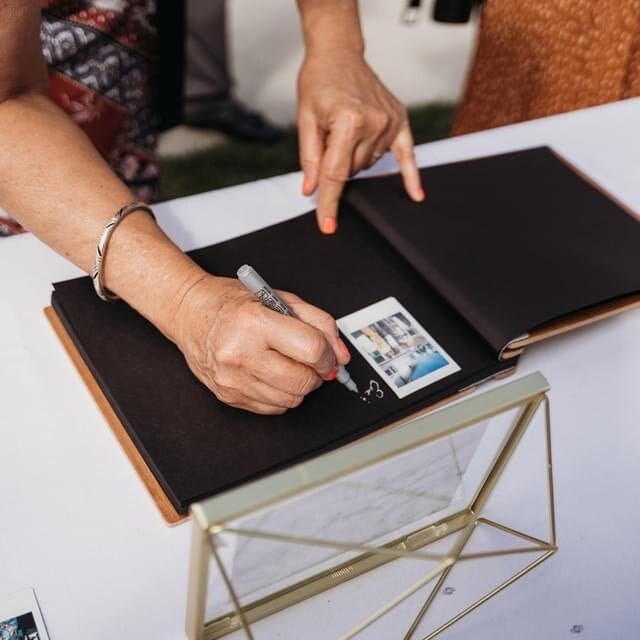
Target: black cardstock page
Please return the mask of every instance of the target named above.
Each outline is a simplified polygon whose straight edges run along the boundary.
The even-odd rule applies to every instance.
[[[544,147],[432,167],[420,171],[428,196],[422,204],[408,201],[398,174],[355,181],[348,185],[346,197],[408,261],[500,352],[506,344],[543,324],[580,310],[640,292],[640,222],[579,175],[548,148]]]
[[[292,291],[338,318],[393,295],[441,345],[459,365],[462,370],[400,400],[354,348],[348,369],[362,391],[374,379],[385,390],[385,397],[366,403],[337,382],[327,383],[306,398],[300,407],[281,416],[259,416],[221,404],[191,373],[178,349],[151,325],[123,302],[105,304],[97,298],[87,277],[54,284],[52,303],[66,328],[130,436],[178,511],[183,512],[192,502],[337,447],[516,364],[500,362],[494,349],[471,327],[367,221],[345,204],[341,212],[339,233],[325,237],[317,231],[314,212],[235,239],[191,252],[192,258],[212,274],[233,276],[241,264],[250,263],[275,288]]]

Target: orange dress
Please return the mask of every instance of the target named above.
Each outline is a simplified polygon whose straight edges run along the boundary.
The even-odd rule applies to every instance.
[[[459,134],[500,126],[640,95],[640,0],[485,0],[475,56],[452,133]]]

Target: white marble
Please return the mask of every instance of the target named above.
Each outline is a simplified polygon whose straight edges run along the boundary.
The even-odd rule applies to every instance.
[[[495,419],[490,437],[484,438],[489,423],[483,422],[349,475],[328,485],[305,493],[264,511],[229,523],[232,528],[352,544],[374,546],[383,545],[403,535],[407,535],[468,506],[478,487],[480,479],[484,478],[514,418],[513,413],[508,425]],[[342,563],[357,554],[319,546],[288,543],[227,533],[218,537],[216,543],[221,545],[223,561],[238,594],[244,603],[256,600]],[[228,598],[221,602],[215,587],[220,578],[216,571],[211,574],[210,590],[213,596],[208,604],[209,620],[231,609],[218,606],[229,604]],[[485,439],[490,446],[480,447]],[[466,473],[471,465],[474,474]]]
[[[0,521],[0,594],[34,586],[53,640],[104,639],[120,636],[175,640],[183,637],[189,538],[189,525],[166,528],[41,312],[49,300],[52,281],[77,275],[79,271],[28,235],[0,241],[0,306],[0,486],[2,490],[2,517]],[[640,483],[636,482],[640,457],[640,393],[640,313],[632,312],[530,349],[520,362],[519,375],[540,369],[550,381],[554,424],[555,465],[560,552],[536,571],[454,628],[447,638],[565,639],[574,624],[582,624],[585,638],[635,638],[640,627],[640,610],[637,606],[638,560],[636,533],[640,527]],[[637,143],[640,119],[639,99],[420,146],[417,155],[422,166],[548,143],[634,209],[640,212],[640,147]],[[301,174],[289,175],[166,203],[157,207],[160,222],[184,249],[208,244],[294,216],[313,206],[299,194]],[[303,621],[305,640],[329,639],[328,622],[343,630],[337,605],[328,610],[305,605],[289,613],[287,627]],[[357,592],[347,601],[352,615],[368,612],[375,604],[375,593],[365,603]],[[526,486],[527,459],[514,471],[513,494]],[[367,637],[393,639],[396,628],[390,623]],[[270,627],[260,638],[283,637]],[[528,510],[513,511],[514,526]],[[379,171],[391,168],[389,159],[382,160]]]

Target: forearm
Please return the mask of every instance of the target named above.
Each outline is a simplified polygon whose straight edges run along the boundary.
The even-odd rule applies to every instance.
[[[92,266],[96,243],[107,220],[121,207],[134,199],[124,184],[117,178],[80,129],[42,94],[26,93],[0,102],[0,205],[49,246],[87,272]],[[172,315],[185,291],[203,275],[200,269],[171,242],[147,214],[136,212],[127,217],[113,234],[104,264],[105,285],[125,300],[172,338]]]
[[[364,42],[360,22],[357,0],[297,0],[301,18],[304,39],[307,52],[329,50],[334,51],[339,50],[352,51],[362,54],[364,50]]]

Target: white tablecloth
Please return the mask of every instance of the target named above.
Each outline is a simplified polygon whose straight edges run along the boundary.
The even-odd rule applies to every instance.
[[[166,527],[43,315],[53,281],[79,275],[79,271],[30,235],[0,240],[0,333],[2,340],[0,356],[0,595],[30,586],[35,588],[53,640],[129,638],[182,639],[190,526]],[[640,575],[640,554],[635,546],[640,523],[640,392],[640,312],[632,312],[530,349],[521,360],[517,376],[540,369],[552,384],[556,484],[560,553],[453,629],[447,637],[550,639],[568,638],[573,625],[582,625],[584,638],[631,638],[640,635],[640,609],[637,598]],[[417,150],[418,163],[425,166],[548,143],[636,211],[640,211],[640,98],[596,108],[420,146]],[[300,174],[296,173],[157,205],[158,221],[184,250],[209,244],[292,217],[312,208],[311,201],[300,196]],[[303,637],[327,639],[317,624]],[[394,162],[385,157],[375,171],[389,170]],[[391,629],[379,637],[395,637]]]

